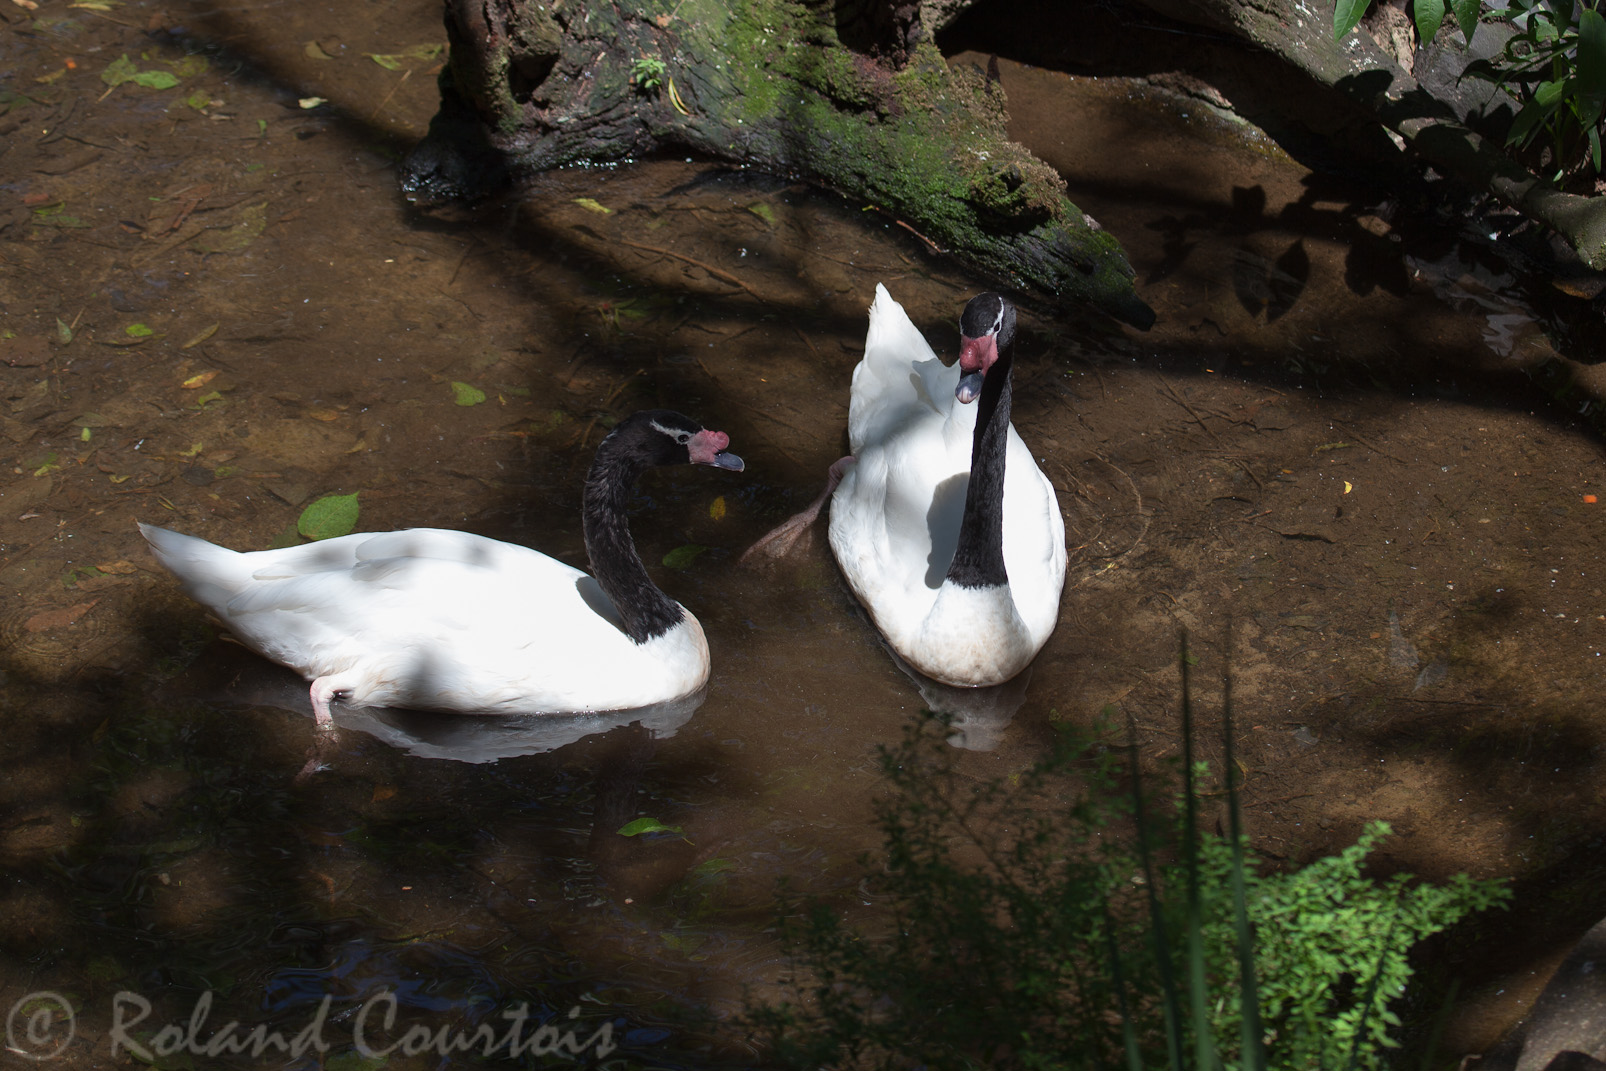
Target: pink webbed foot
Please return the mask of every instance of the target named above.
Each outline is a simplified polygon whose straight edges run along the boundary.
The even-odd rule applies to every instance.
[[[335,728],[330,707],[331,702],[344,697],[344,690],[331,677],[322,677],[313,681],[310,688],[310,697],[315,717],[315,726],[318,734],[308,752],[305,764],[293,779],[292,784],[300,786],[321,770],[328,768],[328,759],[334,748],[335,738],[332,734]]]
[[[854,459],[849,455],[830,465],[825,488],[807,507],[758,540],[742,554],[738,561],[738,565],[759,565],[772,563],[790,555],[802,539],[807,535]]]
[[[330,703],[335,700],[343,697],[343,689],[329,677],[320,677],[312,682],[310,689],[310,697],[315,717],[315,723],[318,730],[331,732],[334,728]]]

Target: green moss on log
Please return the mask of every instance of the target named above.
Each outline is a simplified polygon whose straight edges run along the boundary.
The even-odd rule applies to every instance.
[[[684,146],[746,166],[786,172],[882,208],[943,249],[1024,289],[1038,289],[1091,303],[1127,321],[1148,327],[1153,315],[1132,291],[1132,273],[1117,242],[1097,229],[1066,196],[1065,184],[1054,170],[1008,138],[1004,91],[973,69],[952,69],[928,39],[915,42],[897,66],[848,47],[838,38],[835,7],[821,0],[679,0],[672,13],[572,0],[560,5],[521,0],[494,5],[448,0],[453,49],[451,82],[486,125],[491,145],[524,171],[634,156],[655,146]],[[665,63],[665,93],[637,94],[630,82],[630,63],[647,55]],[[506,9],[516,12],[502,32],[478,24]]]

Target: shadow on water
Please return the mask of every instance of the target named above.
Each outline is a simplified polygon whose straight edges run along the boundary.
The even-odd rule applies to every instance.
[[[233,1018],[294,1036],[332,995],[325,1037],[343,1047],[395,1003],[393,1032],[552,1020],[586,1039],[608,1023],[624,1057],[650,1067],[747,1065],[753,1058],[726,1019],[746,988],[770,995],[785,963],[771,933],[778,878],[865,918],[858,854],[876,847],[874,749],[924,706],[953,712],[966,775],[1006,776],[1029,763],[1062,720],[1084,725],[1106,708],[1130,718],[1148,766],[1177,758],[1175,634],[1187,627],[1208,680],[1233,642],[1248,822],[1262,856],[1293,863],[1344,847],[1370,818],[1394,822],[1386,865],[1438,877],[1461,869],[1523,881],[1500,960],[1455,948],[1493,991],[1548,957],[1602,908],[1590,856],[1599,838],[1600,539],[1588,495],[1600,489],[1590,384],[1556,371],[1563,357],[1501,265],[1370,188],[1311,174],[1245,131],[1057,73],[1003,64],[1018,137],[1066,173],[1073,198],[1122,239],[1161,322],[1146,336],[1059,309],[1024,309],[1014,421],[1060,493],[1072,558],[1060,626],[1028,676],[990,694],[936,690],[901,673],[840,584],[820,531],[794,561],[767,575],[736,569],[735,552],[811,497],[843,446],[847,391],[874,282],[885,281],[940,353],[952,352],[958,308],[981,287],[889,223],[783,181],[677,161],[547,175],[498,203],[422,217],[399,204],[389,166],[434,109],[428,60],[393,71],[367,60],[439,39],[437,11],[426,3],[384,8],[196,5],[151,36],[79,12],[48,33],[5,15],[22,76],[48,104],[8,102],[9,118],[50,119],[96,145],[137,135],[144,155],[65,166],[54,141],[8,149],[21,214],[0,233],[6,330],[37,340],[45,363],[5,366],[3,516],[5,758],[3,1002],[42,988],[68,994],[82,1011],[75,1055],[109,1067],[114,995],[137,991],[156,1007],[135,1033],[146,1041],[215,993],[209,1031]],[[705,623],[716,668],[700,707],[614,723],[506,722],[342,710],[327,769],[295,783],[316,742],[302,683],[220,642],[138,547],[134,519],[156,520],[240,547],[269,546],[320,493],[361,491],[364,527],[463,526],[584,564],[577,501],[592,450],[612,420],[642,406],[672,406],[728,433],[750,467],[741,482],[652,473],[640,485],[633,530],[654,576]],[[99,101],[107,56],[210,54],[206,114],[125,87]],[[1475,1052],[1517,1009],[1474,995],[1454,1045]],[[56,228],[34,209],[59,202],[99,224]],[[151,216],[205,182],[188,222]],[[476,385],[486,403],[454,405],[453,383]],[[680,570],[659,563],[686,546],[708,548]],[[134,321],[161,337],[123,347]]]

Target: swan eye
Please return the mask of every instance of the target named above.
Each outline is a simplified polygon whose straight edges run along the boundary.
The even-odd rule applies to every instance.
[[[692,434],[683,431],[676,434],[676,442],[680,444],[685,444],[689,442]]]

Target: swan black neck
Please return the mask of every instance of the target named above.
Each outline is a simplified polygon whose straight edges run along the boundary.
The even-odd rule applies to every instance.
[[[627,510],[629,497],[640,474],[654,463],[633,447],[633,441],[617,432],[600,446],[585,486],[582,517],[584,537],[595,580],[613,604],[630,639],[639,644],[668,632],[682,621],[686,611],[653,584],[637,552],[628,527]]]
[[[997,359],[985,374],[977,405],[970,474],[956,551],[947,574],[948,581],[970,589],[1009,584],[1003,553],[1003,501],[1006,454],[1011,415],[1013,340],[1013,332],[999,335]]]

